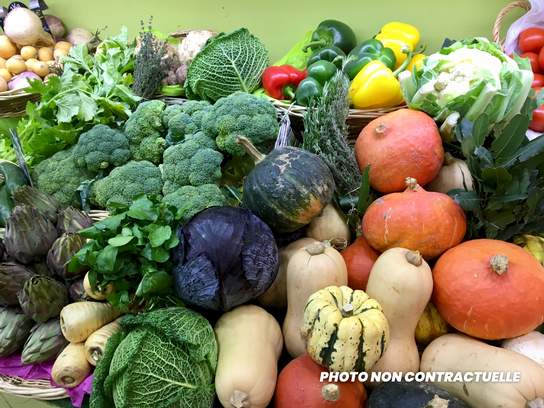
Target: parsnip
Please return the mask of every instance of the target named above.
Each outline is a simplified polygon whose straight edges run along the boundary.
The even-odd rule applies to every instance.
[[[87,295],[96,300],[106,300],[107,296],[115,290],[113,283],[114,282],[110,282],[106,287],[104,291],[100,291],[97,287],[93,293],[93,291],[90,284],[88,273],[85,275],[84,282],[84,288]]]
[[[63,308],[60,314],[61,327],[63,334],[67,340],[73,343],[83,342],[93,333],[120,316],[123,313],[109,303],[91,302],[78,302],[67,305]]]
[[[74,388],[78,386],[90,375],[92,367],[85,358],[84,343],[70,343],[57,358],[53,366],[51,375],[55,383],[65,388]]]
[[[85,355],[87,360],[91,365],[96,366],[98,362],[102,358],[104,350],[106,346],[107,341],[112,335],[120,330],[120,321],[122,318],[122,316],[112,322],[104,326],[93,333],[89,336],[85,343]]]

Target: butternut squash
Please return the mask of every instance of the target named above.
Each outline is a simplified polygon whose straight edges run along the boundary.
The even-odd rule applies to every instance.
[[[310,296],[316,292],[329,286],[347,286],[347,269],[343,258],[338,251],[326,244],[319,242],[315,242],[299,250],[291,258],[287,267],[287,311],[283,326],[283,333],[286,350],[293,359],[307,352],[306,351],[299,332],[302,321],[306,302]]]
[[[314,238],[302,238],[293,242],[286,246],[278,248],[279,258],[279,267],[277,276],[270,288],[260,296],[257,299],[257,303],[263,307],[284,308],[287,306],[287,297],[286,278],[287,266],[290,259],[298,250],[316,241]]]
[[[310,223],[306,235],[319,241],[324,241],[333,240],[332,242],[333,246],[337,246],[343,249],[350,243],[350,230],[346,220],[333,203],[332,203],[324,208],[323,212]]]
[[[544,369],[539,364],[527,357],[513,351],[489,345],[482,341],[467,336],[463,334],[448,334],[435,339],[424,351],[421,360],[421,372],[434,373],[443,372],[463,375],[462,381],[444,381],[444,377],[427,378],[430,383],[443,389],[460,399],[472,408],[525,408],[527,404],[538,398],[544,398]],[[520,373],[519,382],[504,382],[505,379],[512,381],[516,372]],[[476,373],[483,373],[477,382]],[[473,373],[472,377],[465,378],[466,373]],[[499,382],[502,376],[503,382]],[[497,378],[494,379],[493,372]]]
[[[418,371],[420,360],[415,338],[415,331],[421,316],[431,297],[433,287],[432,270],[418,252],[402,248],[392,248],[383,253],[377,260],[372,268],[367,286],[367,294],[381,305],[390,329],[390,338],[389,345],[383,356],[376,364],[371,371],[376,372],[400,372],[404,374]],[[369,387],[374,388],[378,383],[368,383]]]
[[[437,192],[447,194],[450,190],[458,188],[463,189],[466,187],[468,191],[473,191],[473,185],[472,176],[465,161],[461,159],[454,158],[450,153],[445,153],[443,164],[435,178],[430,181],[424,188],[428,191]]]
[[[252,305],[244,305],[235,308],[221,316],[214,328],[219,350],[215,382],[215,386],[218,398],[224,408],[266,408],[272,399],[274,393],[278,375],[277,370],[277,364],[283,348],[283,341],[280,326],[274,317],[258,306]]]

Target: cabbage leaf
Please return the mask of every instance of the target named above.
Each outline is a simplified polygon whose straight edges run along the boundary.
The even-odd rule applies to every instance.
[[[107,408],[113,405],[117,408],[153,407],[158,408],[212,408],[215,395],[215,388],[213,383],[217,362],[218,349],[213,329],[207,320],[199,314],[187,308],[175,307],[137,315],[124,317],[121,322],[121,331],[108,340],[105,352],[96,369],[91,396],[91,408]]]
[[[185,85],[187,96],[191,99],[201,98],[214,102],[221,98],[226,97],[238,91],[252,93],[259,88],[262,74],[269,64],[268,49],[244,27],[226,34],[221,33],[209,39],[201,50],[197,53],[188,69]]]

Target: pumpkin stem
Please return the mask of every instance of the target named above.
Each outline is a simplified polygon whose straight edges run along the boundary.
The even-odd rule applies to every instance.
[[[334,384],[325,384],[322,388],[322,395],[325,400],[329,402],[333,402],[337,401],[340,397],[340,390],[338,385]]]
[[[382,123],[381,123],[377,125],[376,130],[375,128],[376,133],[380,134],[384,133],[387,129],[387,128],[386,124]]]
[[[249,408],[251,405],[248,394],[242,391],[236,390],[234,390],[229,401],[232,406],[236,408]]]
[[[325,244],[317,241],[310,244],[306,247],[307,252],[311,255],[319,255],[325,252]]]
[[[344,304],[342,307],[342,313],[343,317],[348,317],[353,316],[354,308],[352,304],[348,303],[349,304]]]
[[[255,163],[256,164],[257,164],[264,160],[266,156],[259,152],[247,138],[243,136],[236,135],[234,138],[234,141],[242,146],[247,153]]]
[[[444,156],[444,165],[449,166],[453,164],[455,159],[449,152],[446,152]]]
[[[342,237],[336,237],[328,240],[323,241],[323,244],[330,246],[340,251],[346,248],[348,244],[348,240]],[[337,241],[339,242],[334,242]]]
[[[493,270],[498,274],[501,275],[505,272],[506,272],[509,266],[509,260],[506,256],[502,255],[495,255],[491,257],[490,261],[490,265]]]
[[[406,177],[406,187],[414,191],[417,191],[418,186],[417,181],[415,178],[408,177],[407,179]]]
[[[405,253],[405,257],[408,262],[413,265],[417,267],[421,266],[422,262],[422,258],[419,251],[415,250],[417,251],[408,251]]]
[[[423,408],[448,408],[449,406],[449,401],[441,398],[437,395],[435,395],[433,399],[434,400],[429,401]]]

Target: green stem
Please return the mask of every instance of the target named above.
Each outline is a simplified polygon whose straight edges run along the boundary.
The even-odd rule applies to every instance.
[[[403,64],[395,71],[394,70],[393,75],[396,79],[399,74],[399,73],[404,71],[411,61],[412,56],[412,52],[409,46],[405,45],[404,45],[401,50],[402,53],[407,54],[407,57]]]
[[[418,49],[413,52],[413,55],[420,54],[421,54],[425,51],[427,46],[426,44],[422,44]]]
[[[290,100],[294,100],[295,98],[295,91],[296,89],[294,85],[292,84],[286,84],[282,89],[282,95],[285,97],[289,98]]]
[[[316,47],[323,46],[327,46],[328,44],[326,40],[317,40],[319,41],[314,41],[305,45],[302,49],[303,52],[307,52],[307,49],[311,47],[318,46]]]

